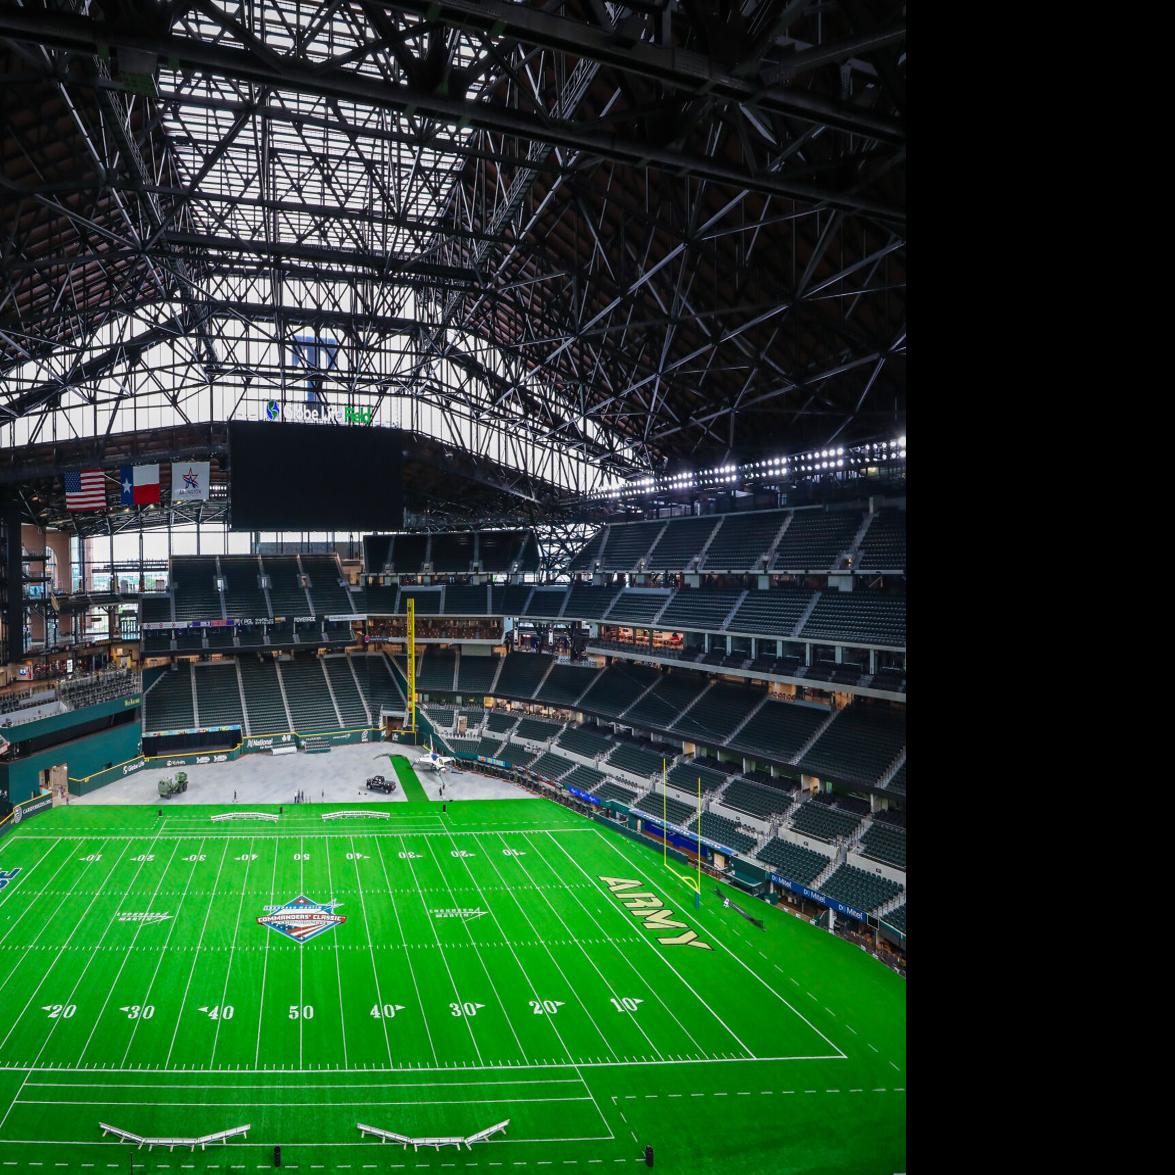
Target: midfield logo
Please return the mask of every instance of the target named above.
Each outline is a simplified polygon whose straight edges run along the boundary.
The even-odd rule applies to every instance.
[[[257,919],[258,923],[282,934],[300,943],[304,943],[346,921],[345,916],[336,915],[334,911],[341,903],[332,901],[321,905],[302,895],[281,906],[265,906],[266,914]]]

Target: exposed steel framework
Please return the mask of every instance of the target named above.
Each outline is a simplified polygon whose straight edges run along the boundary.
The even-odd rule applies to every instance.
[[[526,478],[526,493],[586,494],[618,477],[905,433],[905,5],[887,0],[754,0],[716,4],[677,0],[405,0],[2,0],[0,21],[0,446],[51,445],[262,414],[270,401],[355,407]]]

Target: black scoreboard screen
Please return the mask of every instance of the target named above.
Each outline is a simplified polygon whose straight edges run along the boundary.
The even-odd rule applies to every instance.
[[[397,529],[403,526],[403,433],[397,429],[338,425],[235,421],[229,423],[230,494],[231,530],[362,530]]]

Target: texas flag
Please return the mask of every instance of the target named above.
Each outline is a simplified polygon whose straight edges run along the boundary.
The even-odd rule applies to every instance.
[[[160,504],[160,465],[154,464],[135,466],[125,465],[121,467],[121,504],[129,506],[134,505]]]

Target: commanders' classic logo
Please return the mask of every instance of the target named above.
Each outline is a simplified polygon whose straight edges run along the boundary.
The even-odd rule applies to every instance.
[[[336,915],[334,911],[341,903],[332,901],[320,904],[302,895],[281,906],[267,906],[265,915],[257,919],[258,923],[282,934],[300,943],[304,943],[346,921],[345,916]]]

